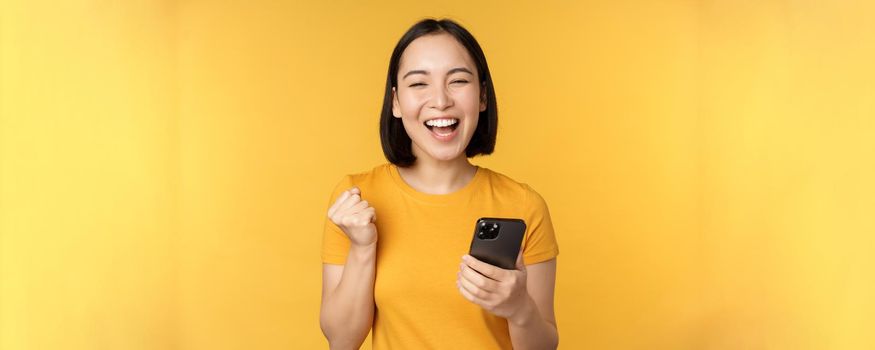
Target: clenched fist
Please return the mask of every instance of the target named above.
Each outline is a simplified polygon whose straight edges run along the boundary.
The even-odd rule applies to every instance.
[[[328,211],[328,216],[348,237],[353,245],[366,246],[376,243],[378,237],[375,224],[376,218],[375,208],[371,207],[367,201],[361,199],[360,193],[360,189],[356,187],[352,187],[342,193]]]

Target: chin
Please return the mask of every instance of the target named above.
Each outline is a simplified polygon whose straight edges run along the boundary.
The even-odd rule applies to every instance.
[[[421,155],[426,156],[438,161],[450,161],[455,160],[461,157],[467,158],[465,152],[468,142],[464,142],[464,144],[459,144],[463,140],[469,140],[470,136],[461,134],[456,136],[461,138],[449,143],[441,143],[432,139],[431,134],[425,134],[420,138],[416,138],[413,142],[413,147],[418,148]]]
[[[450,153],[446,152],[428,152],[428,153],[433,159],[443,161],[450,161],[464,156],[464,150],[461,151],[463,152],[454,152]]]

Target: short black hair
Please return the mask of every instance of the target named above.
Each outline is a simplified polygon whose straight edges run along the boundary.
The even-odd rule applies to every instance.
[[[412,151],[412,141],[404,128],[401,119],[393,116],[393,98],[392,89],[397,86],[397,76],[402,54],[409,44],[419,37],[431,34],[446,33],[451,35],[463,45],[475,62],[481,87],[486,92],[487,106],[485,110],[480,112],[477,127],[465,151],[467,157],[472,157],[478,155],[490,155],[494,150],[497,132],[498,113],[494,87],[485,56],[479,44],[470,32],[457,23],[449,19],[436,20],[428,17],[416,23],[403,35],[396,45],[390,59],[380,122],[380,133],[383,152],[388,161],[398,166],[405,167],[412,165],[417,160]],[[481,89],[481,95],[485,92]]]

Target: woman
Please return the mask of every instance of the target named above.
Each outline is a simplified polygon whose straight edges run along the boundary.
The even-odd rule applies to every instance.
[[[453,21],[426,19],[412,26],[398,42],[391,57],[380,124],[383,151],[389,162],[364,172],[344,176],[332,194],[323,239],[323,283],[320,325],[332,349],[358,349],[373,327],[373,349],[556,349],[558,337],[553,307],[557,246],[546,202],[530,187],[492,170],[471,164],[467,158],[493,152],[497,129],[497,109],[493,85],[484,54],[471,33]],[[479,217],[522,218],[528,226],[515,270],[504,270],[468,256],[474,224]]]

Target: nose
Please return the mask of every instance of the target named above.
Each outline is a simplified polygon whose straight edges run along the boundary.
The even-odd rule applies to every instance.
[[[439,86],[434,89],[437,90],[433,93],[431,101],[431,107],[439,110],[443,110],[447,108],[452,106],[453,102],[452,98],[447,92],[445,88]]]

